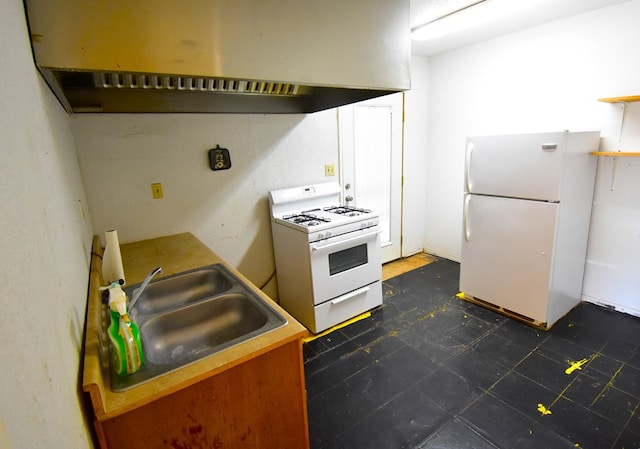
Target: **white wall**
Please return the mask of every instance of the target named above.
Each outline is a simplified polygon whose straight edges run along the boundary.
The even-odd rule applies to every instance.
[[[640,157],[624,157],[620,158],[602,157],[598,160],[597,185],[594,195],[588,256],[583,293],[583,300],[613,306],[618,310],[640,316]],[[603,105],[605,116],[601,149],[609,151],[640,151],[640,103],[628,103],[622,133],[620,133],[621,105]]]
[[[82,408],[84,395],[80,390],[81,353],[92,235],[85,199],[67,115],[39,76],[33,64],[22,0],[0,1],[0,55],[4,77],[0,85],[0,187],[2,268],[0,272],[2,323],[0,327],[0,359],[2,363],[0,387],[0,446],[17,448],[89,448],[91,444]]]
[[[84,182],[95,233],[103,237],[105,230],[117,229],[121,243],[190,231],[259,286],[263,285],[275,270],[272,246],[268,200],[268,190],[338,179],[338,173],[333,177],[325,177],[324,164],[333,164],[338,167],[337,121],[335,109],[308,115],[285,115],[149,114],[75,115],[72,120]],[[232,166],[229,171],[212,171],[209,166],[207,151],[219,144],[230,151]],[[163,182],[165,198],[152,199],[152,182]],[[276,282],[271,282],[264,291],[276,298]]]
[[[404,180],[403,193],[402,225],[403,231],[402,256],[405,257],[424,250],[424,225],[426,216],[424,204],[426,203],[427,187],[427,179],[425,167],[427,167],[428,109],[429,59],[413,55],[411,62],[411,77],[412,81],[411,90],[405,94],[405,111],[403,173]]]
[[[569,18],[429,58],[429,120],[425,246],[427,251],[459,261],[465,137],[473,135],[571,130],[602,130],[605,140],[611,138],[612,107],[596,100],[601,97],[639,94],[640,54],[636,49],[640,38],[640,0],[636,0]],[[625,177],[636,181],[621,182],[616,193],[622,201],[603,195],[609,184],[604,174],[609,173],[611,160],[600,159],[594,214],[584,295],[608,303],[638,304],[637,274],[640,270],[640,259],[628,257],[639,250],[637,229],[627,225],[637,218],[640,207],[637,194],[640,165],[637,159],[625,161]],[[617,222],[603,216],[611,212],[612,207],[616,212]],[[606,259],[603,251],[593,249],[607,247]]]

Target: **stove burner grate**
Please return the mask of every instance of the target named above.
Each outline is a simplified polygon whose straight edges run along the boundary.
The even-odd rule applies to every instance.
[[[366,214],[371,213],[371,210],[369,209],[358,208],[350,206],[333,206],[329,207],[325,207],[323,210],[327,212],[334,213],[347,216],[358,216],[361,214]]]
[[[303,213],[299,214],[295,214],[282,216],[283,220],[298,224],[302,226],[314,226],[318,225],[323,222],[331,222],[330,218],[320,217],[313,214]]]

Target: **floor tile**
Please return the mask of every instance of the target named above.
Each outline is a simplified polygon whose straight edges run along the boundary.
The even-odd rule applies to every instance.
[[[484,395],[462,413],[461,417],[464,421],[469,423],[479,434],[499,448],[522,447],[523,443],[531,437],[531,432],[535,422],[528,418],[498,399],[488,395]]]
[[[591,328],[607,335],[613,335],[611,325],[615,328],[625,327],[630,316],[593,304],[584,302],[579,304],[572,311],[569,317],[570,321]]]
[[[466,380],[453,372],[441,366],[433,373],[421,381],[416,387],[420,390],[421,394],[429,398],[450,414],[457,415],[469,404],[482,394],[482,390],[472,385]]]
[[[437,368],[437,365],[424,355],[415,349],[408,347],[404,347],[379,360],[381,363],[388,368],[389,372],[393,373],[394,378],[397,378],[407,388],[423,379],[434,372]]]
[[[341,434],[358,423],[376,407],[350,383],[342,382],[315,398],[308,401],[309,430],[313,440],[319,444],[326,444],[330,441],[334,440]]]
[[[375,413],[367,416],[348,431],[339,436],[336,440],[340,448],[349,449],[367,449],[376,447],[385,448],[395,448],[402,449],[411,447],[403,435],[399,432],[381,414]]]
[[[406,344],[395,335],[391,334],[392,335],[387,334],[387,335],[372,342],[362,349],[370,356],[373,361],[378,360],[398,350],[407,346]]]
[[[516,365],[531,353],[531,348],[527,346],[522,346],[515,341],[501,336],[493,332],[474,344],[473,349],[484,356],[492,358],[497,363],[507,368],[510,368]]]
[[[383,323],[391,320],[397,317],[402,313],[398,307],[394,304],[388,301],[381,306],[377,308],[372,311],[371,320],[377,323]]]
[[[407,387],[401,381],[400,376],[392,371],[381,362],[377,361],[348,379],[344,382],[356,393],[367,399],[375,409],[383,405],[395,396],[403,391]],[[367,412],[371,413],[372,409]]]
[[[571,314],[566,319],[555,324],[549,331],[550,335],[555,335],[561,337],[592,350],[596,351],[601,349],[606,343],[608,339],[608,334],[592,327],[574,323],[571,320]]]
[[[585,373],[581,373],[562,395],[587,408],[591,407],[594,402],[607,387],[607,381],[605,380],[592,377]]]
[[[601,353],[610,357],[616,360],[624,362],[637,368],[640,368],[640,345],[639,347],[640,341],[637,341],[637,335],[635,344],[620,340],[616,338],[610,339],[601,351]]]
[[[640,407],[638,407],[635,411],[633,415],[630,419],[626,427],[629,430],[639,435],[640,435]]]
[[[628,365],[624,365],[620,370],[615,377],[612,384],[617,388],[628,393],[636,398],[640,398],[640,369]]]
[[[499,381],[490,391],[491,394],[497,397],[531,419],[536,420],[542,415],[538,409],[539,403],[548,406],[559,396],[543,386],[526,378],[516,372],[510,372]]]
[[[374,363],[371,357],[366,351],[360,350],[359,351],[346,355],[342,358],[334,362],[328,369],[309,374],[305,365],[305,372],[308,398],[313,398],[323,393],[332,387]]]
[[[638,345],[638,335],[640,335],[640,319],[626,315],[629,318],[623,326],[610,328],[611,332],[615,332],[615,337],[620,340],[625,341],[632,344]]]
[[[624,363],[623,362],[610,357],[603,354],[598,354],[596,357],[589,361],[589,363],[583,367],[582,371],[587,374],[590,373],[595,372],[602,374],[608,378],[612,378],[622,367]],[[596,374],[594,373],[594,377]]]
[[[404,440],[411,447],[415,447],[427,437],[445,425],[452,417],[449,413],[423,394],[417,385],[396,397],[377,411],[376,414],[384,418],[385,421],[389,423],[403,436]],[[373,445],[370,447],[384,447],[379,445]]]
[[[556,394],[561,394],[576,376],[566,375],[566,370],[569,364],[556,361],[537,352],[533,352],[514,368],[518,373],[539,384],[544,386]]]
[[[589,359],[600,352],[585,347],[572,341],[559,337],[555,335],[551,335],[539,346],[540,352],[545,354],[546,356],[564,364],[567,360],[576,361],[581,360],[586,358]]]
[[[459,420],[454,420],[419,447],[421,449],[496,449],[496,447],[484,439],[477,433],[468,426]]]
[[[548,333],[521,323],[515,320],[509,319],[501,324],[494,332],[494,334],[503,337],[520,346],[529,350],[533,350],[545,341],[550,336]]]
[[[555,404],[551,405],[550,409],[552,413],[543,417],[540,422],[548,429],[579,446],[575,446],[585,449],[591,449],[608,448],[612,446],[621,431],[621,427],[615,425],[606,419],[587,409],[567,399],[561,398]]]
[[[486,322],[498,325],[510,319],[491,310],[474,304],[456,297],[455,297],[450,300],[451,303],[465,311],[467,313],[473,316]]]
[[[613,449],[635,449],[640,448],[640,435],[639,435],[627,430],[625,430],[621,435],[612,448]]]
[[[520,441],[521,445],[517,449],[580,449],[572,442],[563,438],[550,430],[539,424],[535,424],[530,431],[530,435],[524,440]],[[508,449],[512,446],[510,446],[505,449]],[[581,449],[588,449],[586,447]]]
[[[497,382],[501,376],[505,374],[507,370],[488,357],[474,350],[469,349],[444,363],[445,366],[466,380],[472,385],[483,389],[487,389]]]
[[[625,426],[636,409],[640,400],[615,388],[606,388],[596,397],[589,408],[607,419],[619,427]]]

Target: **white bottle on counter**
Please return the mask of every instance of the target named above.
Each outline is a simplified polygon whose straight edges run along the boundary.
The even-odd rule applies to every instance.
[[[103,285],[109,285],[113,282],[118,282],[121,278],[123,281],[123,286],[125,280],[123,267],[118,237],[116,230],[110,230],[105,232],[106,242],[102,262],[102,277]]]

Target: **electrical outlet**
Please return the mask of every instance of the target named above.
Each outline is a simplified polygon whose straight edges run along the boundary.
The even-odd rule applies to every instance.
[[[330,177],[335,176],[335,168],[333,164],[329,164],[325,165],[325,175],[326,177]]]
[[[163,198],[163,188],[162,183],[152,183],[151,185],[153,198],[155,199],[159,199]]]

